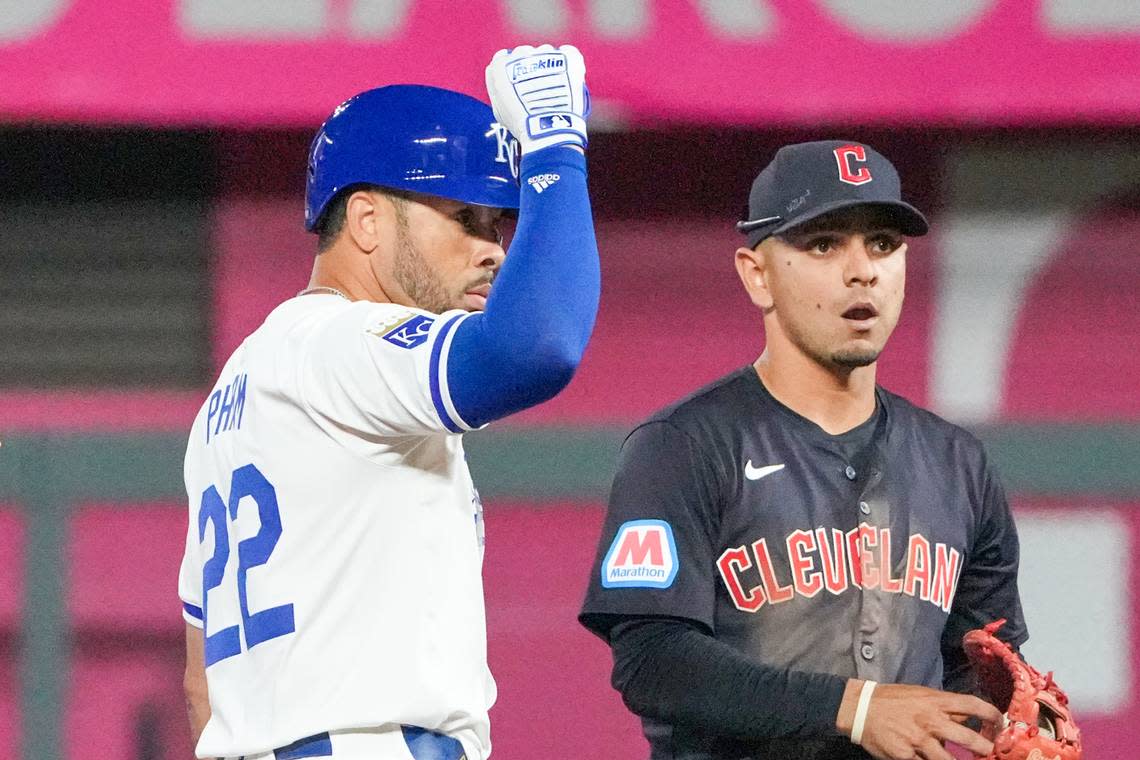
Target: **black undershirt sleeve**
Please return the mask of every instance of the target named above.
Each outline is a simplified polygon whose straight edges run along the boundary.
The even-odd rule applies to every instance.
[[[996,634],[1016,651],[1027,641],[1028,633],[1021,605],[1017,581],[1019,562],[1019,542],[1009,503],[997,475],[983,456],[981,466],[981,507],[978,534],[967,556],[942,638],[944,673],[943,684],[945,689],[963,693],[982,694],[961,643],[964,634],[1000,618],[1008,621]]]
[[[779,669],[764,665],[711,636],[696,623],[674,618],[633,618],[613,626],[608,635],[614,658],[612,681],[627,706],[636,714],[674,724],[698,725],[710,734],[747,740],[792,737],[838,737],[835,721],[846,683],[841,676]]]

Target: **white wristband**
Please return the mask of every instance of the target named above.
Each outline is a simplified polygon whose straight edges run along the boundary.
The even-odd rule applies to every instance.
[[[851,735],[851,742],[857,745],[861,745],[861,741],[870,701],[877,682],[868,680],[863,683],[858,701],[853,721]]]

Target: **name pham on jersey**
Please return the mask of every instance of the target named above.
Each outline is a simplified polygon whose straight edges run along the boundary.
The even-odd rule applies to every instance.
[[[904,572],[893,578],[890,563],[892,538],[890,529],[863,524],[848,532],[820,527],[813,531],[797,530],[786,537],[787,567],[776,568],[765,539],[724,550],[717,562],[721,577],[736,607],[743,611],[755,613],[767,603],[780,604],[799,596],[811,598],[823,591],[838,595],[852,589],[874,589],[921,598],[949,613],[962,566],[959,550],[942,543],[935,543],[918,533],[909,536]]]
[[[240,373],[230,382],[214,391],[209,398],[207,406],[207,421],[205,427],[207,445],[220,433],[235,429],[240,429],[245,404],[248,376],[244,373]]]

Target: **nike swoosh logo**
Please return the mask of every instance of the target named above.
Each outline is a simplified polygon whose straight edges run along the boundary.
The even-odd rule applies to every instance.
[[[750,480],[758,480],[785,468],[785,464],[778,464],[765,466],[757,468],[753,466],[751,459],[746,463],[745,472],[745,477]]]

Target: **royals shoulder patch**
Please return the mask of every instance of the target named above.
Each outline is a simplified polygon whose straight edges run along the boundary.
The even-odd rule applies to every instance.
[[[651,588],[669,588],[677,575],[679,565],[673,533],[669,523],[654,518],[626,522],[619,529],[603,561],[601,571],[601,584],[606,588],[638,587]]]
[[[394,324],[383,325],[379,330],[369,330],[386,341],[401,348],[412,349],[427,341],[434,318],[420,314],[407,316]]]

